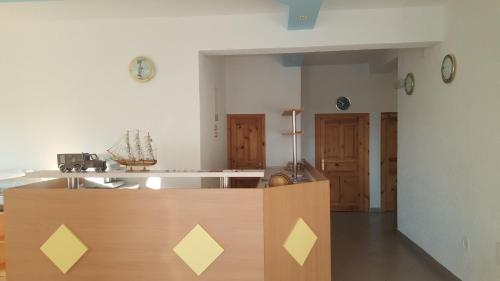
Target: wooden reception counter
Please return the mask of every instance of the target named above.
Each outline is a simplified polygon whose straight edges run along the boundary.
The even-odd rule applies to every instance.
[[[65,189],[67,182],[64,178],[7,190],[5,194],[6,234],[6,257],[7,277],[9,281],[138,281],[188,281],[193,280],[234,281],[331,281],[330,215],[329,206],[329,182],[319,175],[311,182],[272,188],[238,189],[163,189],[159,190],[141,189],[131,190]],[[52,236],[63,225],[74,235],[72,239]],[[75,246],[70,243],[79,243],[87,250],[76,253]],[[57,254],[65,265],[57,267],[50,257],[57,261]],[[46,253],[50,247],[55,247],[50,254]]]

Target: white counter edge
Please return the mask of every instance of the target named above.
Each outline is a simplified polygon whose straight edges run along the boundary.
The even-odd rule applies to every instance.
[[[77,173],[75,172],[65,173],[55,170],[43,170],[26,173],[26,177],[31,178],[147,178],[151,177],[170,178],[260,178],[264,177],[264,170],[238,170],[208,171],[163,171],[159,170],[145,171],[127,171],[123,170],[98,173],[94,171]]]

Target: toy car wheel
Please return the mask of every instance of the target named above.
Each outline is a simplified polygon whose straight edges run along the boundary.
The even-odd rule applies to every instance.
[[[82,166],[81,171],[86,171],[87,169],[87,167],[83,167]]]
[[[101,167],[97,167],[96,166],[95,171],[101,173],[99,172],[104,172],[107,168],[106,164],[105,164]]]
[[[79,165],[75,165],[74,168],[75,172],[81,172],[82,171],[82,167]]]
[[[64,164],[60,164],[62,165],[59,165],[59,170],[64,173],[65,171],[66,173],[66,169]]]

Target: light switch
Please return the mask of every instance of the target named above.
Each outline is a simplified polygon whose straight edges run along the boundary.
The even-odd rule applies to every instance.
[[[469,237],[464,236],[462,239],[462,246],[465,251],[468,251],[469,250],[470,242],[468,238]]]

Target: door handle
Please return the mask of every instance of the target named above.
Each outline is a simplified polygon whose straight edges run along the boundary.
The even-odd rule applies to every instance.
[[[325,169],[325,161],[326,160],[322,159],[321,164],[321,169],[324,173]]]

